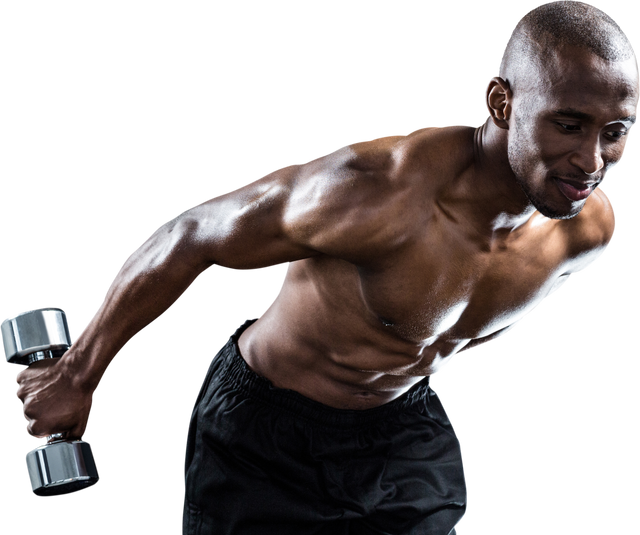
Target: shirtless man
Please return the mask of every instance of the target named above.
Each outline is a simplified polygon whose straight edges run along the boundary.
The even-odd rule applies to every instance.
[[[194,410],[187,449],[184,533],[219,534],[359,534],[380,533],[450,534],[464,511],[466,499],[459,446],[447,418],[427,379],[456,353],[501,335],[571,274],[584,267],[603,251],[613,233],[613,211],[598,186],[608,169],[620,159],[638,104],[638,75],[635,56],[624,34],[606,15],[588,5],[560,1],[534,10],[519,23],[506,49],[499,76],[491,81],[486,95],[490,116],[482,127],[432,129],[350,146],[307,164],[285,168],[239,190],[196,206],[160,228],[125,264],[97,314],[67,354],[57,362],[43,361],[20,373],[18,380],[31,435],[42,436],[62,431],[79,438],[85,430],[93,393],[113,356],[137,332],[167,309],[202,271],[214,264],[243,269],[290,262],[285,283],[276,301],[258,321],[243,325],[213,361]]]

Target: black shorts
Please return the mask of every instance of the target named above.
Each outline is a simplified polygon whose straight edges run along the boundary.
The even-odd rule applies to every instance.
[[[269,381],[250,370],[240,355],[237,344],[240,334],[252,322],[246,322],[231,338],[212,363],[199,396],[191,419],[186,456],[186,491],[183,528],[184,535],[300,535],[393,534],[450,535],[465,509],[466,494],[459,444],[440,402],[425,378],[402,396],[380,407],[361,411],[335,409],[313,401],[293,391],[275,388]]]

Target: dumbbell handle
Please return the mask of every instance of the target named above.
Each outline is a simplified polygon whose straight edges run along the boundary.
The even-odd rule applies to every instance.
[[[57,433],[50,435],[47,437],[47,441],[50,443],[59,441],[64,440],[66,440],[68,433],[66,432],[60,432],[62,433]]]

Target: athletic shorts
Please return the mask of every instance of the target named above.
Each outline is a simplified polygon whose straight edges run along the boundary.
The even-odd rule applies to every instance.
[[[231,338],[212,362],[192,415],[186,453],[186,491],[183,526],[183,535],[359,535],[380,534],[451,535],[465,510],[466,494],[459,443],[438,398],[425,379],[399,398],[379,407],[365,410],[344,410],[332,408],[304,397],[295,391],[276,388],[267,380],[251,371],[241,356],[237,344],[240,334],[253,322],[246,322]]]

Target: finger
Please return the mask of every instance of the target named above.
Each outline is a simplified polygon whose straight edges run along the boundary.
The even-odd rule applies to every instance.
[[[73,431],[73,436],[77,438],[77,439],[81,439],[84,434],[86,428],[85,426],[81,426]]]
[[[27,368],[20,368],[17,372],[13,374],[13,384],[16,385],[20,382],[20,374]]]
[[[37,438],[41,438],[47,436],[47,433],[42,431],[38,422],[34,420],[30,420],[28,425],[27,426],[27,432],[31,435]]]

